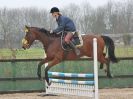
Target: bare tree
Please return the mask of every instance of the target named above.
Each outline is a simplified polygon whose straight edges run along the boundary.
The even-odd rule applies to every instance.
[[[82,6],[77,5],[75,4],[71,4],[60,9],[63,14],[69,17],[73,20],[76,25],[78,31],[85,34],[88,33],[124,33],[133,32],[133,0],[129,0],[122,2],[118,2],[116,3],[111,0],[105,5],[97,8],[92,8],[88,2],[87,1],[82,4]],[[26,25],[38,27],[48,29],[52,29],[56,28],[56,24],[55,20],[51,17],[50,12],[45,9],[29,8],[17,9],[13,9],[1,8],[0,11],[0,47],[11,48],[20,48],[21,46],[21,40],[25,34],[24,33],[24,26]]]

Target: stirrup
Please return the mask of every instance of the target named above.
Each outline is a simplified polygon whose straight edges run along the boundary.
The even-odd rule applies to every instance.
[[[80,55],[80,51],[71,41],[70,43],[71,48],[72,46],[72,50],[73,48],[77,56]]]

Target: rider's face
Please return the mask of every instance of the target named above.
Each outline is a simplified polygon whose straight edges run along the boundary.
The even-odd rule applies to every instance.
[[[52,16],[55,18],[58,18],[58,13],[54,12],[53,14],[52,12]]]

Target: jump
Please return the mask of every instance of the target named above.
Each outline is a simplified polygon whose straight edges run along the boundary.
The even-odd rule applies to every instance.
[[[66,55],[65,49],[64,51],[62,48],[61,44],[60,35],[59,37],[54,35],[55,34],[51,34],[45,29],[40,28],[36,27],[31,27],[25,26],[25,30],[26,34],[22,41],[22,47],[25,49],[31,48],[30,47],[35,40],[38,40],[43,44],[44,50],[46,54],[46,58],[39,63],[38,66],[37,74],[40,80],[41,78],[41,66],[46,63],[48,63],[48,65],[45,69],[45,78],[48,84],[49,84],[48,74],[48,70],[52,67],[61,62],[65,60],[75,60],[83,56],[92,57],[93,59],[93,38],[97,38],[97,42],[98,46],[97,48],[98,52],[98,61],[100,62],[100,66],[101,70],[103,68],[103,64],[105,64],[105,66],[104,70],[107,74],[107,77],[111,78],[112,77],[110,71],[110,61],[114,63],[115,63],[119,62],[117,60],[114,52],[115,48],[113,40],[109,37],[105,36],[85,35],[82,36],[83,42],[83,47],[82,45],[79,49],[80,51],[80,55],[77,56],[75,52],[72,50],[68,51]],[[109,53],[104,53],[104,47],[106,47],[108,51],[107,52]],[[108,54],[108,58],[105,58],[105,55]]]

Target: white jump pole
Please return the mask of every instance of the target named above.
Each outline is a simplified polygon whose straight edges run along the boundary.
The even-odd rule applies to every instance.
[[[47,85],[47,82],[46,84],[47,88],[46,86],[46,93],[55,94],[62,94],[73,95],[84,96],[93,97],[95,99],[99,99],[98,88],[98,62],[97,55],[98,57],[97,52],[97,40],[95,37],[93,40],[93,57],[94,65],[93,63],[94,69],[94,73],[92,74],[83,74],[69,73],[53,72],[49,72],[48,71],[49,75],[53,75],[59,77],[57,76],[61,77],[59,76],[66,77],[78,77],[93,78],[94,76],[94,80],[92,81],[82,81],[68,80],[56,79],[50,78],[49,80],[53,81],[52,82],[50,86]],[[45,66],[47,65],[46,63]]]
[[[94,50],[93,48],[94,61],[94,77],[95,85],[94,83],[95,89],[95,99],[99,99],[98,88],[98,64],[97,60],[98,62],[97,57],[97,39],[95,37],[93,40],[93,46]]]

